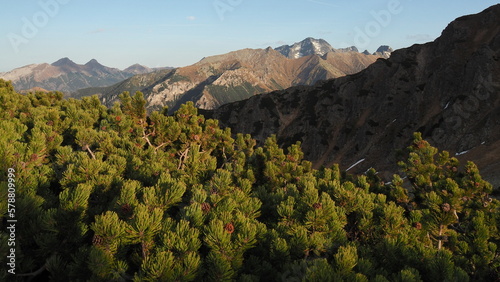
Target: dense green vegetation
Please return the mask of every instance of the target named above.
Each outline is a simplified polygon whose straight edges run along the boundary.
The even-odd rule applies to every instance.
[[[316,170],[304,159],[298,143],[282,150],[272,136],[259,148],[249,135],[232,135],[229,129],[220,129],[216,120],[205,120],[189,102],[170,117],[166,109],[146,115],[143,94],[121,94],[119,103],[108,109],[101,104],[96,96],[80,99],[63,99],[61,93],[33,93],[25,96],[15,93],[10,83],[0,80],[0,167],[1,253],[0,262],[5,268],[8,253],[7,170],[15,169],[16,245],[16,277],[2,270],[0,281],[22,281],[33,277],[61,281],[303,281],[492,281],[500,279],[499,234],[499,202],[489,196],[493,187],[481,178],[474,163],[460,164],[446,152],[439,152],[417,134],[405,160],[400,163],[401,171],[385,184],[373,169],[360,176],[347,175],[336,166]]]

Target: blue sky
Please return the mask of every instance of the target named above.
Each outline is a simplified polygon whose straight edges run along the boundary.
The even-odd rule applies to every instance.
[[[355,0],[351,1],[323,0],[142,0],[27,0],[23,1],[3,1],[0,22],[0,71],[6,71],[32,63],[51,63],[63,57],[68,57],[81,65],[94,58],[105,65],[122,69],[137,62],[151,67],[172,66],[177,67],[193,64],[205,56],[214,55],[245,48],[258,48],[275,47],[300,41],[307,37],[324,38],[336,49],[355,45],[362,50],[367,49],[372,53],[379,45],[389,45],[396,49],[434,40],[449,22],[462,15],[477,13],[499,2],[486,0],[475,1],[467,0],[446,1],[410,0]]]

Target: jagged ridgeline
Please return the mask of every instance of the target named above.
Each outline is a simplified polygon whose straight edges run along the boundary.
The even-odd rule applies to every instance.
[[[382,180],[373,169],[356,176],[340,171],[338,165],[316,170],[304,159],[298,143],[282,150],[272,136],[259,148],[249,135],[232,134],[229,129],[221,129],[216,120],[206,119],[189,103],[182,106],[171,116],[165,110],[147,115],[142,94],[121,94],[119,103],[107,109],[96,96],[64,100],[61,93],[39,92],[23,95],[15,93],[10,83],[0,80],[0,144],[1,188],[0,207],[2,218],[0,263],[6,266],[7,240],[7,170],[15,169],[16,243],[16,276],[1,271],[1,281],[22,281],[32,279],[66,281],[296,281],[494,281],[500,279],[499,232],[499,201],[491,198],[492,186],[481,178],[474,163],[459,164],[457,159],[432,147],[417,133],[392,179]]]

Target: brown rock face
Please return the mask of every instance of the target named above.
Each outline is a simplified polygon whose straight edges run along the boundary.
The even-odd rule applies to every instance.
[[[397,151],[407,147],[414,131],[419,131],[433,145],[457,155],[460,160],[471,160],[477,163],[484,177],[496,186],[500,186],[500,5],[495,5],[476,15],[464,16],[452,22],[434,42],[395,51],[389,59],[381,59],[359,73],[336,79],[318,82],[313,86],[300,86],[256,96],[244,101],[225,105],[214,111],[204,113],[208,116],[219,119],[223,125],[231,127],[234,132],[250,133],[260,141],[274,133],[284,147],[301,140],[306,157],[317,167],[340,162],[342,168],[346,169],[357,163],[349,172],[361,173],[372,167],[382,172],[396,171]]]

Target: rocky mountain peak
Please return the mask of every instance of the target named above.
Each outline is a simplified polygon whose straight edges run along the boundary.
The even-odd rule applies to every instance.
[[[78,67],[78,65],[67,57],[64,57],[51,64],[52,66],[63,67],[63,66],[68,67]]]
[[[373,55],[376,55],[387,59],[388,58],[389,58],[394,50],[389,46],[385,45],[383,45],[379,47]]]
[[[152,71],[154,71],[150,68],[139,64],[135,64],[130,66],[125,69],[124,68],[124,72],[135,74],[139,74],[148,73]]]
[[[296,59],[307,56],[312,55],[316,55],[323,56],[330,52],[340,52],[338,53],[354,52],[359,53],[357,46],[352,46],[344,48],[335,49],[326,41],[322,39],[317,39],[309,37],[299,42],[295,43],[291,45],[283,45],[274,49],[279,52],[287,58]],[[386,45],[381,45],[373,55],[385,58],[389,58],[394,49]],[[371,55],[366,49],[362,54],[367,55]]]
[[[86,67],[91,69],[92,70],[102,70],[106,68],[105,66],[101,64],[95,59],[91,59],[90,61],[85,64]]]
[[[315,54],[322,56],[329,52],[331,52],[335,50],[329,43],[322,39],[317,39],[309,37],[299,42],[295,43],[292,45],[283,45],[274,49],[279,52],[285,56],[289,58],[297,59],[306,56]]]
[[[383,45],[381,46],[377,49],[375,53],[380,53],[387,52],[392,53],[394,51],[391,47],[386,45]]]
[[[337,49],[338,52],[359,52],[358,48],[355,46],[350,46],[352,47],[342,48]]]

